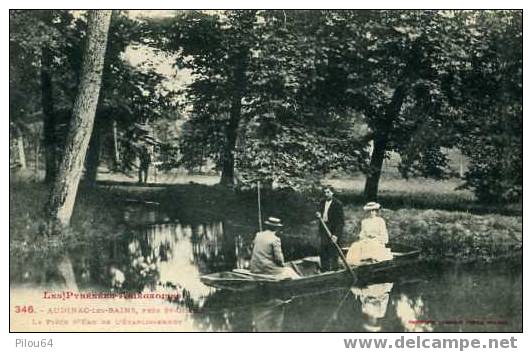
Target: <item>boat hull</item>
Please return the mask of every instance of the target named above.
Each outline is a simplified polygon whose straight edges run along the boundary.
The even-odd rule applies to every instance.
[[[302,276],[296,279],[279,280],[263,275],[258,275],[247,272],[244,270],[218,273],[201,276],[201,280],[205,285],[225,290],[236,291],[258,291],[262,294],[273,293],[286,293],[294,295],[310,291],[328,289],[350,285],[355,282],[348,270],[344,269],[319,274],[319,259],[315,257],[309,257],[287,263]],[[394,253],[394,259],[377,263],[351,267],[357,277],[356,284],[364,284],[380,281],[392,278],[412,265],[417,263],[420,251],[415,249],[410,249]]]

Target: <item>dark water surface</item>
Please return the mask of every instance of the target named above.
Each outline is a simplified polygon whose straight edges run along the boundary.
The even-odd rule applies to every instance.
[[[261,297],[259,293],[253,295],[218,291],[202,284],[199,279],[202,274],[248,267],[254,230],[253,225],[228,220],[205,223],[192,223],[173,219],[160,212],[141,206],[127,206],[124,211],[124,222],[128,227],[124,234],[112,240],[95,242],[70,255],[73,266],[75,284],[81,290],[178,291],[181,298],[173,303],[190,316],[192,331],[370,331],[414,331],[418,332],[459,331],[522,331],[522,273],[520,264],[501,263],[488,265],[458,266],[419,264],[400,276],[388,278],[384,281],[371,283],[367,286],[328,290],[325,286],[323,292],[294,297]],[[303,238],[317,235],[304,228],[290,230],[298,235],[283,239],[283,250],[289,259],[316,254],[315,249]],[[20,283],[41,277],[39,283],[43,285],[53,279],[39,267],[29,268],[19,267],[12,277]]]

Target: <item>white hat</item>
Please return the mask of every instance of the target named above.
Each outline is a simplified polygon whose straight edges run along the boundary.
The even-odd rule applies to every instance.
[[[379,203],[373,202],[368,202],[363,208],[365,211],[376,210],[380,209],[381,205]]]
[[[284,226],[279,218],[271,217],[270,217],[263,223],[265,224],[276,227],[282,227]]]

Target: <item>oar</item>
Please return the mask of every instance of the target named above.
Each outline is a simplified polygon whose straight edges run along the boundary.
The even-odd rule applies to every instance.
[[[333,240],[332,235],[330,231],[320,215],[318,217],[321,224],[324,228],[325,229],[329,239],[332,243],[336,249],[339,254],[342,261],[345,267],[349,272],[353,278],[353,282],[357,282],[357,277],[356,275],[347,262],[346,258],[341,249],[336,242],[336,241]]]
[[[325,332],[329,327],[332,322],[337,319],[340,308],[343,306],[344,302],[351,292],[351,291],[349,288],[346,293],[340,301],[335,310],[322,329],[322,332]]]

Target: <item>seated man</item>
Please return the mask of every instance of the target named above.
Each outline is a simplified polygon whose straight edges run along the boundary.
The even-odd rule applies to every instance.
[[[281,247],[281,239],[277,236],[277,232],[280,232],[283,226],[280,219],[272,217],[270,217],[264,222],[265,228],[263,231],[257,233],[254,240],[254,244],[250,266],[250,270],[252,273],[270,275],[280,279],[290,279],[300,277],[293,269],[284,266],[284,258]]]

